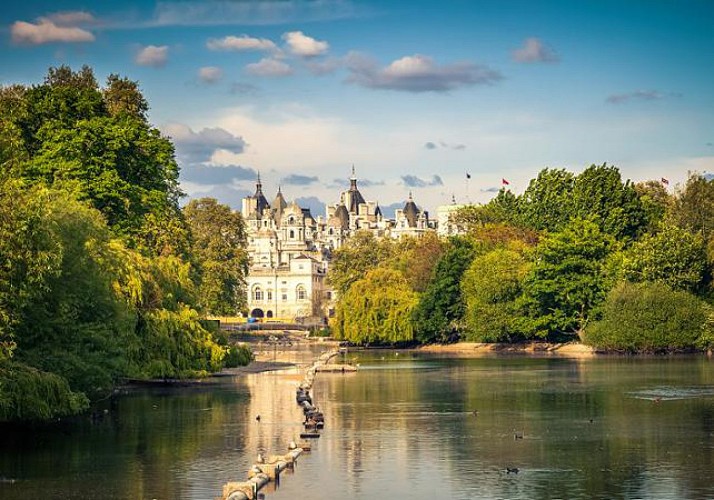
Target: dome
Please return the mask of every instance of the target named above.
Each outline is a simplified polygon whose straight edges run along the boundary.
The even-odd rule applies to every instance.
[[[411,192],[409,195],[409,199],[405,205],[403,211],[404,215],[407,220],[409,227],[416,227],[419,212],[418,208],[414,202],[412,198]]]

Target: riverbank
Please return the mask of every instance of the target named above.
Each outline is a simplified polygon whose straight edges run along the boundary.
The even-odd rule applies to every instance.
[[[416,351],[448,354],[462,356],[484,356],[498,354],[518,354],[540,356],[557,356],[575,358],[588,358],[593,357],[597,354],[594,348],[577,342],[559,343],[538,342],[516,343],[489,343],[467,342],[459,342],[451,344],[431,344],[418,347]]]

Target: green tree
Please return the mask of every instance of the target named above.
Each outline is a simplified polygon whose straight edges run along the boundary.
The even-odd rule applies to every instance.
[[[412,312],[418,301],[418,297],[400,272],[388,269],[378,268],[367,272],[366,276],[353,283],[339,302],[333,322],[334,331],[336,338],[358,343],[384,343],[391,344],[412,341],[414,337],[413,325],[411,321]]]
[[[699,347],[707,347],[712,338],[707,329],[710,307],[704,302],[688,292],[673,290],[663,283],[645,283],[635,284],[623,282],[610,291],[603,306],[602,319],[586,327],[584,338],[585,342],[600,349],[613,350],[656,352]]]
[[[536,230],[548,230],[553,231],[563,227],[573,215],[573,192],[576,180],[574,175],[564,169],[546,169],[540,171],[537,177],[531,180],[527,188],[520,199],[518,219],[519,223]]]
[[[245,277],[247,273],[248,261],[245,223],[240,213],[234,212],[226,205],[219,204],[214,198],[203,198],[190,201],[183,211],[192,234],[192,253],[198,268],[198,298],[200,307],[209,314],[218,315],[234,315],[246,306],[245,287]]]
[[[352,284],[366,276],[367,272],[377,267],[391,257],[395,249],[395,243],[389,239],[377,239],[370,231],[358,231],[334,252],[329,268],[327,277],[330,284],[342,296],[348,291]]]
[[[444,245],[435,232],[429,232],[420,237],[413,237],[409,236],[403,237],[397,242],[398,251],[393,252],[392,256],[383,263],[384,266],[401,272],[405,277],[413,290],[420,293],[425,290],[433,276],[434,268],[444,251]]]
[[[419,302],[414,311],[413,318],[416,339],[421,342],[445,341],[453,336],[460,327],[459,323],[463,318],[465,309],[460,286],[462,275],[469,266],[474,256],[474,250],[472,242],[468,239],[460,237],[455,237],[450,239],[445,252],[436,264],[433,277],[419,298]]]
[[[580,331],[586,324],[593,309],[601,304],[607,291],[607,282],[605,270],[606,258],[615,247],[615,243],[611,236],[601,231],[598,225],[591,221],[573,219],[562,231],[550,234],[535,249],[533,266],[523,285],[523,305],[531,321],[529,328],[536,337],[545,337],[551,334],[568,334]]]
[[[663,220],[674,204],[673,196],[669,194],[662,183],[657,180],[649,180],[642,182],[636,183],[634,187],[640,199],[645,216],[648,223],[647,229],[650,231],[654,230]]]
[[[523,254],[524,248],[511,247],[513,248],[498,248],[475,258],[468,269],[464,274],[462,282],[462,291],[466,306],[466,338],[473,341],[490,342],[511,342],[524,336],[521,326],[522,322],[522,314],[517,300],[521,295],[523,282],[532,265]]]
[[[696,173],[690,173],[684,187],[677,191],[671,211],[671,218],[676,225],[702,235],[708,246],[710,263],[714,261],[714,180],[707,180],[703,175]]]
[[[623,183],[619,170],[615,167],[604,164],[600,166],[592,165],[577,176],[573,187],[571,204],[572,208],[572,217],[594,220],[599,225],[601,230],[619,240],[626,239],[631,240],[637,237],[648,223],[645,212],[636,190],[629,180]]]
[[[707,258],[706,249],[702,236],[666,223],[654,234],[646,234],[626,252],[622,266],[624,279],[634,282],[641,282],[646,281],[663,283],[675,290],[681,290],[696,292],[703,289],[705,283],[707,270]]]

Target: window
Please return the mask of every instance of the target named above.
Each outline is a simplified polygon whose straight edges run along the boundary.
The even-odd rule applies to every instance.
[[[282,301],[285,302],[287,301],[288,297],[287,293],[283,293],[282,296]]]
[[[258,286],[254,287],[253,296],[254,301],[262,301],[264,296],[263,293],[262,289]]]
[[[272,292],[273,291],[269,290],[267,292],[267,300],[270,301],[272,300]]]
[[[301,285],[299,285],[296,290],[297,295],[297,299],[298,301],[302,301],[307,299],[307,294],[305,288]]]
[[[289,237],[290,239],[294,239],[295,238],[295,234],[294,230],[290,230]]]

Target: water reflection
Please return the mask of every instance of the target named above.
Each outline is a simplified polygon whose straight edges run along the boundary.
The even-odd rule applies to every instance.
[[[714,489],[714,370],[707,358],[578,360],[511,358],[451,359],[405,352],[349,353],[362,367],[357,374],[319,374],[312,397],[325,413],[326,426],[312,453],[300,459],[295,473],[284,478],[279,489],[266,491],[266,499],[400,498],[419,499],[450,498],[712,498]],[[193,387],[133,390],[95,417],[47,429],[4,431],[0,449],[0,477],[19,479],[17,483],[0,483],[0,498],[218,498],[223,482],[243,479],[257,453],[284,453],[286,444],[301,432],[302,413],[294,402],[294,387],[303,376],[302,368],[317,352],[297,351],[291,355],[302,367],[281,372],[243,375]],[[507,473],[507,467],[520,469],[518,473]]]

